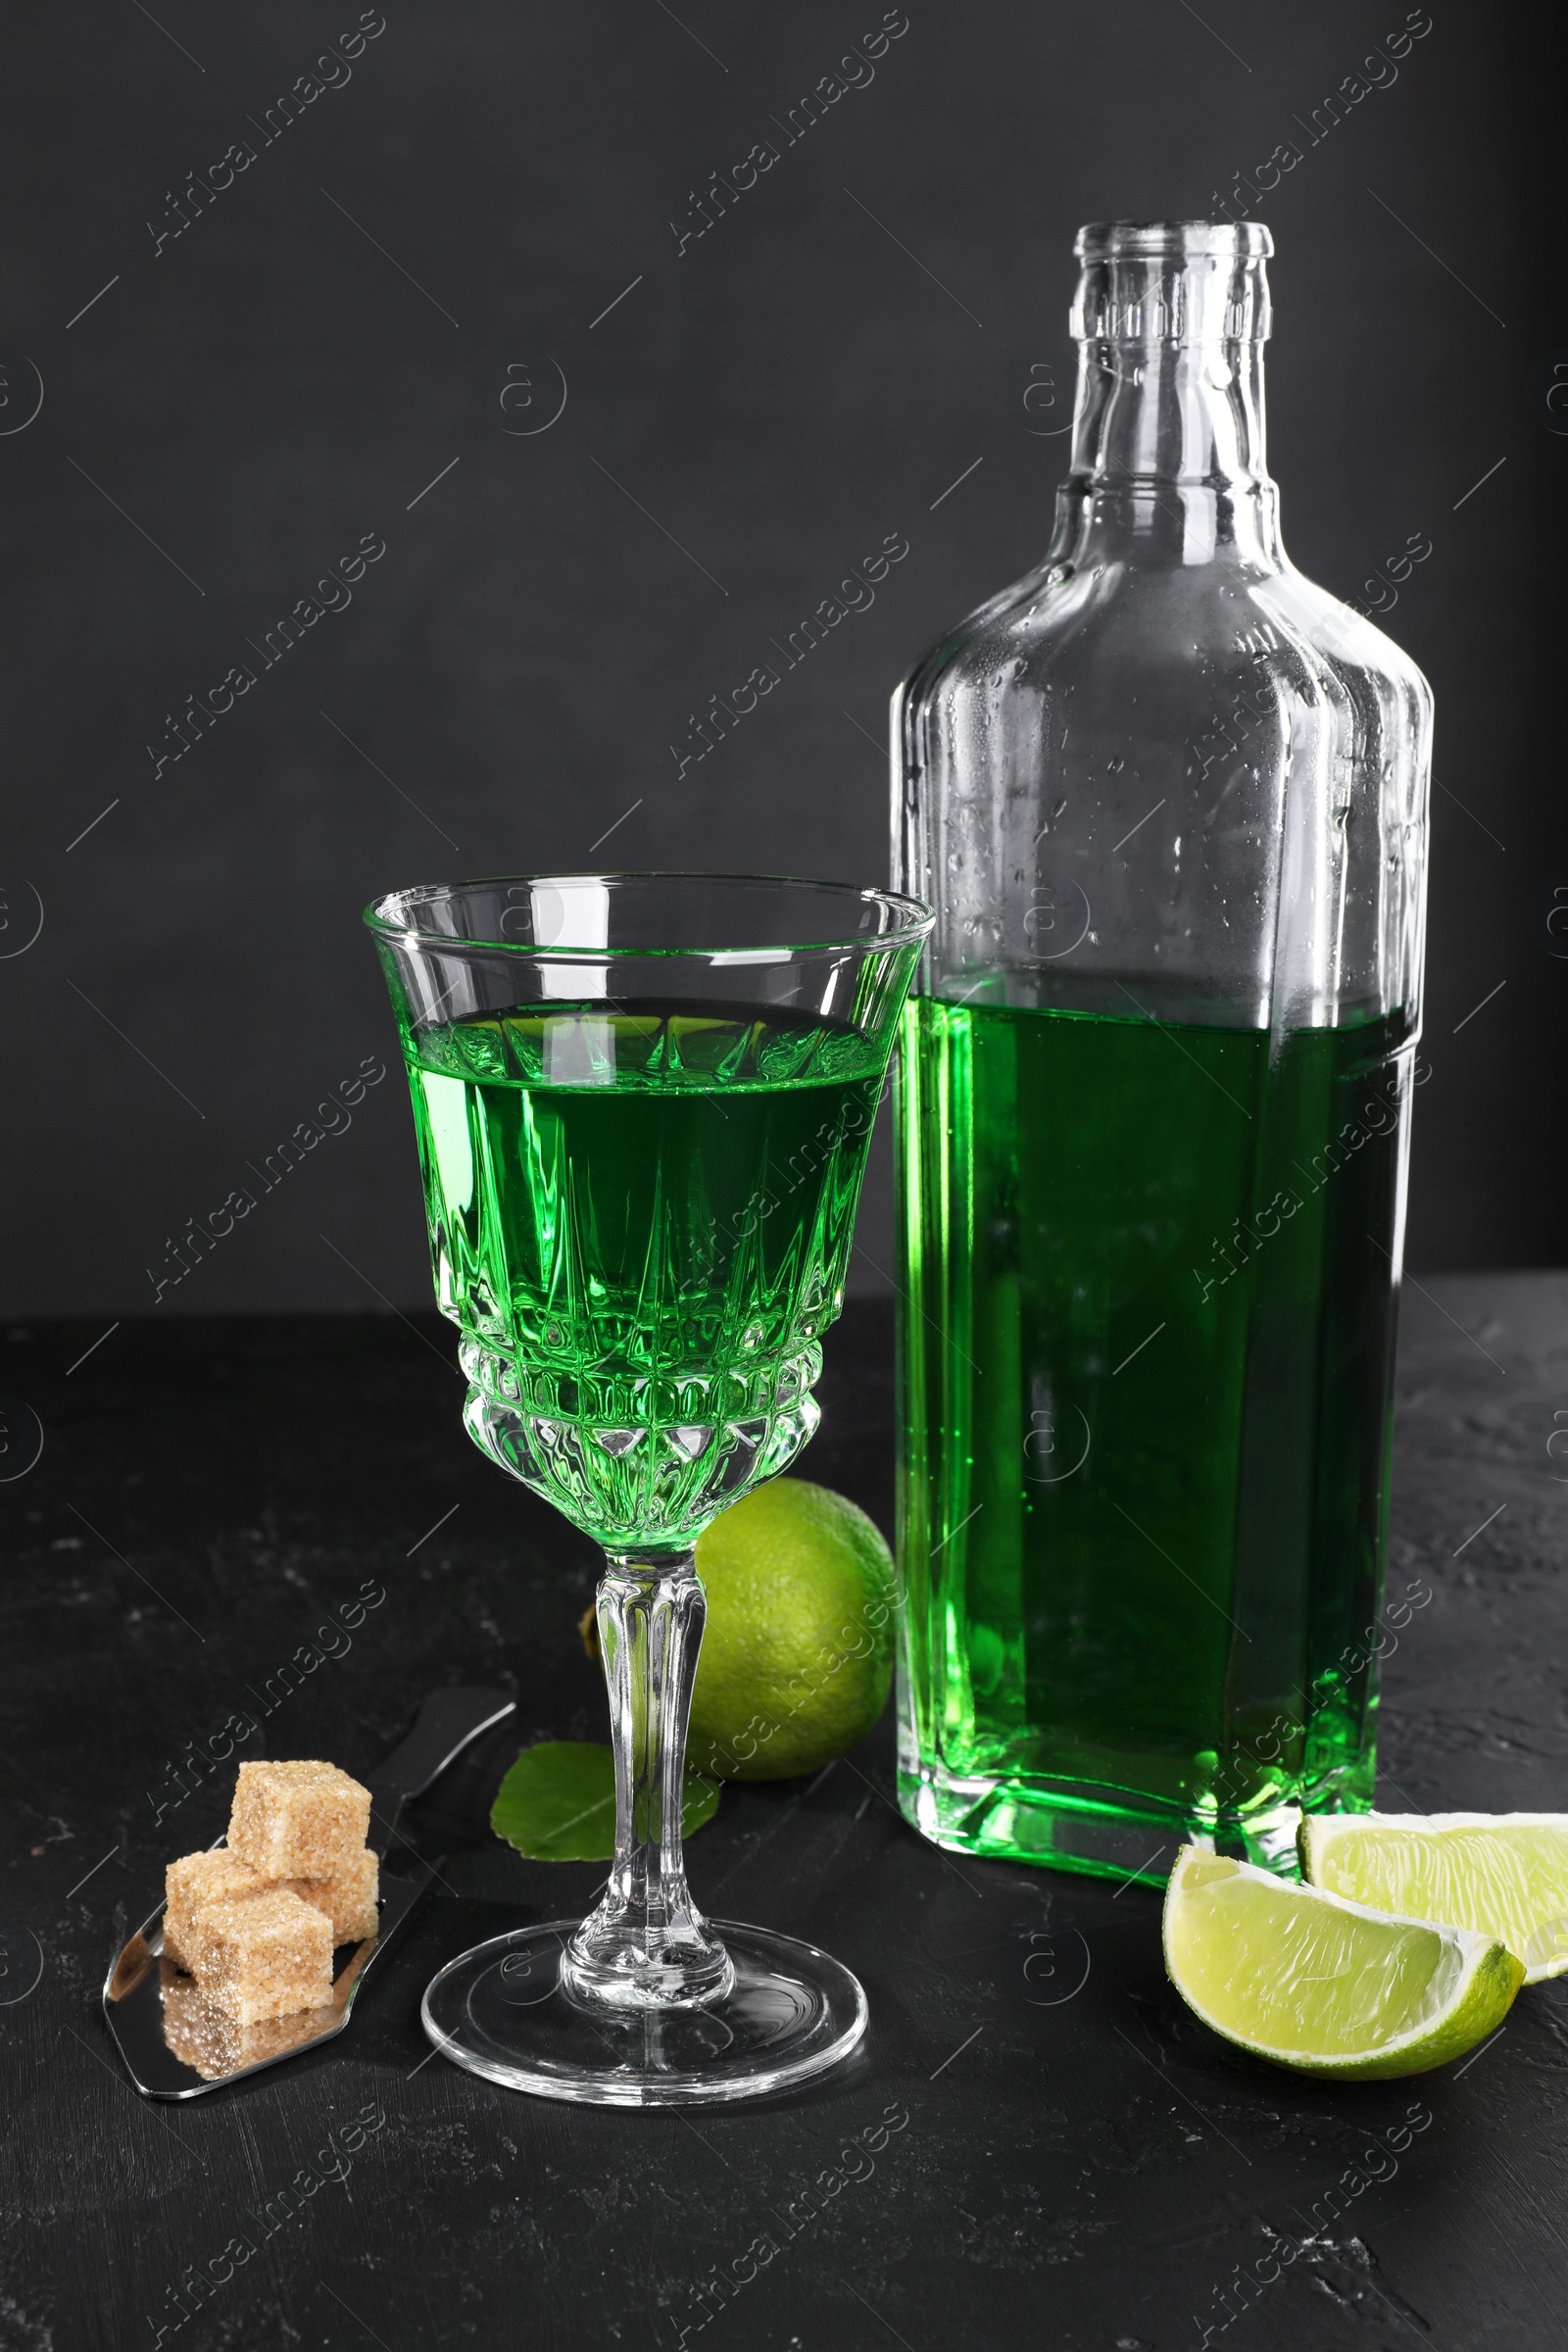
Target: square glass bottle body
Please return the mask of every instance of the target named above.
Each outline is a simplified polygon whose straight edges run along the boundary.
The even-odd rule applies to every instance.
[[[950,1845],[1088,1869],[1159,1876],[1182,1838],[1287,1862],[1293,1807],[1370,1803],[1393,1360],[1408,1114],[1418,1024],[1429,693],[1399,651],[1288,565],[1262,457],[1263,230],[1183,222],[1086,230],[1077,326],[1084,348],[1073,461],[1047,562],[935,647],[901,688],[894,710],[896,870],[938,908],[926,968],[906,1017],[899,1099],[901,1215],[901,1797],[915,1824]]]

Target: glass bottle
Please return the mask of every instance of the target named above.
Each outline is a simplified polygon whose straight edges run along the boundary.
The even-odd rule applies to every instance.
[[[901,1227],[899,1552],[904,1592],[899,1785],[907,1817],[944,1845],[1094,1871],[1159,1878],[1184,1838],[1289,1869],[1295,1804],[1328,1810],[1370,1805],[1408,1109],[1419,1023],[1431,693],[1415,665],[1362,615],[1305,580],[1284,555],[1263,446],[1268,230],[1256,222],[1095,223],[1078,236],[1080,367],[1070,466],[1045,561],[944,637],[912,669],[893,701],[895,879],[938,918],[904,1029],[899,1099]]]

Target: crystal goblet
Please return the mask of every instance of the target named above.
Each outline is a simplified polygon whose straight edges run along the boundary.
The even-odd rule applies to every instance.
[[[438,1303],[461,1330],[468,1432],[494,1462],[549,1499],[607,1553],[596,1600],[615,1756],[616,1851],[604,1897],[586,1919],[521,1928],[466,1952],[433,1979],[422,2007],[427,2034],[457,2064],[532,2093],[604,2104],[667,2105],[755,2097],[822,2071],[848,2054],[865,2030],[865,1997],[851,1972],[812,1946],[767,1930],[704,1919],[687,1888],[680,1833],[686,1725],[706,1605],[693,1555],[698,1535],[730,1500],[787,1466],[816,1428],[820,1336],[839,1311],[866,1151],[903,1001],[931,919],[919,904],[884,891],[769,878],[612,874],[509,878],[395,892],[368,909],[399,1023],[416,1114]]]

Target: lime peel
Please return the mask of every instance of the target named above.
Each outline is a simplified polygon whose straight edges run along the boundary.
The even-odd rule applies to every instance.
[[[772,1780],[814,1772],[856,1746],[882,1715],[892,1679],[896,1584],[892,1554],[874,1522],[846,1496],[803,1479],[782,1476],[751,1491],[729,1506],[698,1539],[695,1561],[707,1592],[707,1620],[693,1692],[688,1754],[696,1768],[726,1780]]]
[[[1186,1846],[1180,1851],[1167,1887],[1163,1925],[1164,1962],[1171,1981],[1201,2021],[1238,2047],[1294,2071],[1344,2080],[1388,2079],[1428,2071],[1476,2047],[1502,2022],[1524,1978],[1524,1965],[1495,1938],[1476,1930],[1395,1916],[1310,1886],[1293,1886],[1253,1866]]]

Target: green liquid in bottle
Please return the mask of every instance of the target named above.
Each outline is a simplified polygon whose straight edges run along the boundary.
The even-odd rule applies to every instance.
[[[907,1006],[899,1079],[904,1264],[900,1558],[906,1587],[901,1775],[904,1807],[922,1829],[956,1847],[1081,1868],[1161,1876],[1173,1839],[1195,1834],[1256,1860],[1283,1858],[1290,1802],[1359,1808],[1371,1802],[1375,1668],[1386,1516],[1395,1302],[1392,1265],[1411,1058],[1402,1018],[1366,1019],[1283,1037],[1198,1022],[925,999]]]
[[[709,1004],[615,1010],[554,1004],[466,1020],[410,1035],[406,1050],[422,1165],[438,1304],[464,1330],[469,1429],[484,1448],[602,1542],[621,1548],[682,1548],[732,1494],[782,1467],[815,1428],[819,1335],[838,1313],[864,1156],[882,1081],[879,1052],[850,1027]]]

